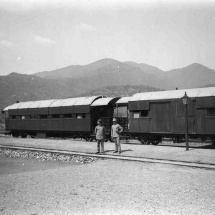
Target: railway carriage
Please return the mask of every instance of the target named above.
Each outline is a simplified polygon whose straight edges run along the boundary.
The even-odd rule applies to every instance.
[[[185,109],[181,99],[186,92],[189,98],[188,111],[188,118],[189,138],[211,139],[214,146],[215,142],[215,87],[205,88],[181,90],[164,91],[141,93],[136,94],[131,97],[111,97],[97,96],[61,99],[16,103],[4,109],[6,130],[15,137],[20,136],[24,138],[28,135],[32,137],[47,137],[54,136],[62,137],[83,138],[87,140],[91,140],[95,139],[94,129],[99,118],[103,119],[106,130],[106,135],[107,139],[111,140],[110,134],[110,130],[112,123],[112,118],[117,117],[120,124],[124,127],[123,138],[128,139],[132,138],[140,140],[143,144],[158,144],[165,137],[172,138],[174,142],[180,142],[184,141],[185,133]]]
[[[110,132],[110,129],[107,124],[112,119],[113,115],[113,107],[115,106],[115,102],[120,98],[103,98],[103,96],[92,96],[90,97],[85,97],[62,99],[25,102],[16,103],[12,105],[7,107],[3,110],[5,114],[5,118],[6,130],[10,133],[15,137],[20,136],[24,138],[28,135],[32,137],[57,137],[55,136],[61,137],[68,136],[74,138],[83,138],[87,140],[94,138],[93,132],[99,118],[104,118],[106,123],[107,131]],[[106,135],[110,138],[109,133]]]
[[[164,137],[172,138],[174,142],[179,142],[184,141],[185,127],[185,108],[181,99],[185,95],[185,91],[189,97],[188,112],[188,126],[189,130],[188,133],[190,138],[201,138],[203,139],[210,138],[215,145],[215,87],[210,88],[205,88],[181,90],[140,93],[134,95],[129,102],[130,120],[130,133],[133,138],[138,138],[142,142],[148,144],[158,144],[162,139]]]

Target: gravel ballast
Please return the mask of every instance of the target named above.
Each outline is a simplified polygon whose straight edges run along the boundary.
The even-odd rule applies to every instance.
[[[214,187],[215,175],[215,171],[167,165],[134,162],[115,160],[99,160],[94,163],[75,165],[75,163],[57,162],[51,162],[59,164],[53,168],[42,168],[32,171],[30,166],[28,170],[12,173],[9,170],[7,173],[0,175],[0,191],[1,195],[0,208],[0,214],[9,215],[51,215],[94,214],[123,214],[176,215],[207,215],[214,214],[214,201],[215,191]],[[19,161],[27,166],[27,162],[37,161],[37,159],[15,158],[8,157],[5,159],[15,159],[16,161],[13,166],[22,170],[23,166],[18,166]],[[51,161],[39,162],[42,166]],[[38,161],[30,165],[40,165]]]
[[[3,155],[9,157],[17,157],[35,159],[39,159],[42,161],[58,161],[63,162],[78,163],[82,163],[82,164],[86,163],[90,163],[95,161],[101,158],[99,158],[87,156],[67,155],[66,155],[58,153],[41,152],[26,150],[15,150],[0,148],[0,155]]]

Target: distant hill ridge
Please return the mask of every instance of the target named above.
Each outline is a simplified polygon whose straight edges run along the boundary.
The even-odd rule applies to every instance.
[[[73,79],[78,78],[84,78],[94,77],[96,82],[97,81],[96,77],[100,77],[102,75],[108,79],[105,80],[109,81],[111,75],[121,73],[122,76],[134,79],[135,80],[131,80],[131,85],[136,84],[141,84],[160,88],[169,89],[175,89],[176,87],[183,88],[188,88],[201,87],[206,85],[215,83],[215,70],[210,69],[198,63],[194,63],[185,67],[171,70],[169,71],[164,71],[154,66],[142,63],[138,63],[130,61],[125,62],[121,62],[113,59],[107,58],[94,62],[90,64],[81,66],[79,65],[75,65],[69,66],[59,69],[53,71],[36,73],[34,75],[39,77],[51,79],[60,79],[69,78]],[[123,83],[120,79],[119,84],[124,84],[126,85],[130,83]]]

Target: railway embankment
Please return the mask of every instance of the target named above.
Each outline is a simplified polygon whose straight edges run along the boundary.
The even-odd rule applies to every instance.
[[[152,162],[170,164],[181,165],[186,166],[207,168],[211,168],[215,169],[215,149],[205,147],[201,146],[201,143],[192,143],[189,151],[186,151],[183,143],[178,145],[175,145],[164,141],[161,145],[153,146],[155,145],[141,145],[140,143],[133,141],[129,143],[122,141],[122,154],[114,154],[114,143],[108,142],[105,143],[105,155],[99,155],[95,154],[96,150],[96,142],[88,142],[80,140],[66,139],[34,139],[28,138],[24,139],[22,138],[0,137],[0,148],[9,148],[17,150],[29,150],[33,151],[49,153],[49,152],[54,153],[68,155],[74,155],[96,157],[111,159],[116,159],[136,161],[145,162]]]

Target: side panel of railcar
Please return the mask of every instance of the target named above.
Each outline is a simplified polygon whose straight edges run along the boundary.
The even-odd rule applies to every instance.
[[[131,102],[131,104],[129,104],[130,116],[130,132],[139,133],[149,133],[154,132],[158,133],[165,132],[171,132],[171,103],[166,101],[162,102],[136,101],[138,102]]]
[[[172,103],[172,114],[171,112],[172,120],[172,133],[184,133],[185,131],[185,107],[182,102],[181,100],[173,100]],[[195,100],[191,100],[189,101],[188,110],[188,124],[189,134],[195,134],[196,132],[196,102]]]
[[[63,115],[61,131],[67,131],[82,132],[82,131],[86,132],[90,132],[91,130],[91,123],[90,110],[90,106],[88,105],[81,105],[79,106],[74,106],[71,110],[70,108],[70,112],[68,112],[68,108],[70,107],[61,107],[61,113],[65,113]],[[67,115],[70,114],[72,113],[72,116],[70,117]],[[67,109],[67,113],[66,111]]]
[[[150,124],[151,120],[150,113],[149,101],[131,101],[133,102],[129,102],[128,107],[130,112],[129,117],[130,117],[129,121],[130,121],[129,127],[129,131],[132,133],[148,133],[150,130]]]
[[[87,132],[91,132],[91,123],[90,110],[89,106],[77,106],[76,108],[72,107],[60,107],[52,108],[48,108],[26,109],[22,109],[14,111],[10,111],[11,115],[9,117],[7,125],[7,130],[23,131],[46,132],[83,132],[81,131]]]
[[[150,126],[150,132],[160,132],[158,133],[165,132],[171,132],[171,103],[169,102],[155,102],[151,103],[150,104],[150,115],[151,119]]]
[[[197,133],[202,134],[213,135],[211,136],[215,135],[215,97],[213,96],[214,97],[197,98],[196,103],[197,121]]]
[[[72,131],[77,132],[82,132],[82,131],[86,132],[90,132],[91,130],[90,122],[90,118],[86,118],[80,119],[75,118],[73,119],[66,119],[62,120],[62,126],[61,131],[74,132]]]
[[[174,137],[178,136],[183,139],[185,131],[185,107],[180,99],[172,99],[168,100],[139,101],[135,101],[129,102],[130,120],[130,133],[134,136],[143,138],[145,134],[146,135],[155,136],[160,134],[163,136]],[[193,98],[189,100],[188,109],[188,132],[191,137],[210,137],[211,139],[215,139],[215,97],[210,97]]]

